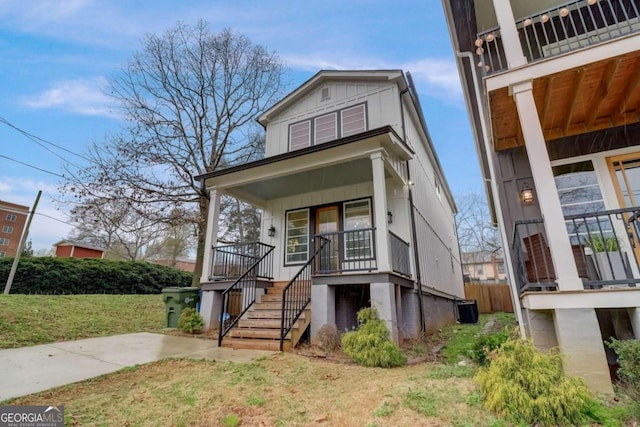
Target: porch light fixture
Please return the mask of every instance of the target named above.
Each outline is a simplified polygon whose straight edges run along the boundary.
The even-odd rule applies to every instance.
[[[533,189],[527,187],[522,189],[520,194],[521,196],[521,200],[523,204],[532,204],[534,201]]]
[[[276,230],[274,226],[272,225],[271,225],[268,230],[268,235],[269,237],[273,237],[275,236],[275,232]]]
[[[392,224],[393,220],[393,215],[391,211],[388,211],[387,214],[387,222],[388,224]]]

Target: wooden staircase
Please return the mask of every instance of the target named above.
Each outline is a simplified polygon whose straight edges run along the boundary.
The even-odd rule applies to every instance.
[[[255,349],[279,351],[280,345],[282,298],[282,292],[289,282],[274,282],[273,286],[266,288],[266,294],[260,297],[260,301],[256,301],[243,318],[239,320],[238,324],[228,332],[222,341],[222,346],[237,349]],[[285,338],[282,350],[286,351],[295,346],[310,323],[311,318],[309,305],[295,323],[291,331]]]

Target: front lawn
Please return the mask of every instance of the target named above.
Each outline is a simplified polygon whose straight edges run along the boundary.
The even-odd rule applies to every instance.
[[[0,295],[0,348],[13,348],[69,340],[138,332],[160,332],[164,327],[164,306],[161,295],[28,295],[14,294],[12,295]]]

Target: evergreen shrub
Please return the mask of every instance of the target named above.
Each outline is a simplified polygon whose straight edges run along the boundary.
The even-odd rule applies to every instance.
[[[616,352],[618,358],[619,368],[618,373],[621,383],[621,389],[634,403],[636,414],[640,416],[640,340],[617,340],[613,338],[606,344]]]
[[[159,294],[162,288],[170,286],[186,287],[191,286],[193,274],[168,267],[141,261],[120,261],[100,259],[89,259],[46,257],[28,257],[20,260],[10,293],[20,294]],[[6,282],[13,262],[13,258],[0,258],[0,283]]]
[[[380,319],[375,308],[366,308],[359,311],[357,315],[360,325],[358,329],[344,334],[341,341],[343,350],[353,361],[361,365],[369,367],[381,367],[386,368],[400,366],[406,364],[406,358],[397,345],[390,340],[389,333],[383,320]]]
[[[501,345],[512,337],[507,327],[503,330],[498,332],[487,334],[479,334],[474,340],[473,345],[470,351],[470,355],[472,360],[482,366],[487,366],[490,362],[490,354],[501,346]]]

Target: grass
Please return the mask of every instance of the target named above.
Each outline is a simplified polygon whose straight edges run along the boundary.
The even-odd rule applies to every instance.
[[[319,423],[334,426],[416,426],[486,426],[496,422],[497,418],[477,404],[467,404],[477,399],[477,389],[472,379],[440,376],[436,380],[427,374],[441,365],[428,363],[392,369],[366,368],[351,364],[332,363],[285,352],[246,364],[180,359],[171,359],[140,366],[137,370],[127,370],[6,402],[13,405],[64,403],[68,425],[98,426],[103,425],[163,425],[226,426],[230,425],[303,426]]]
[[[61,341],[137,332],[160,332],[164,327],[164,304],[160,295],[76,295],[54,296],[13,294],[15,295],[0,295],[0,348],[14,348]]]

